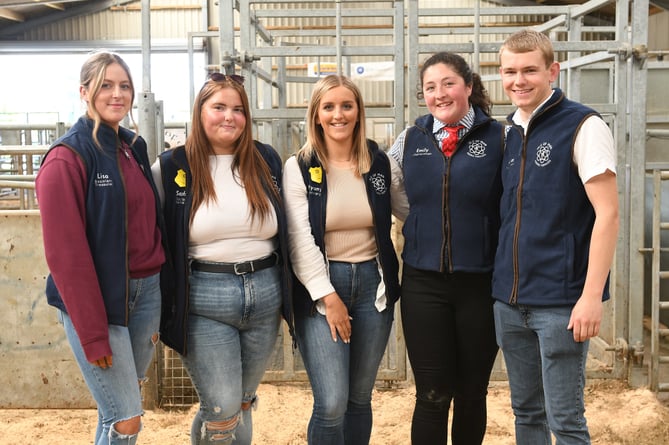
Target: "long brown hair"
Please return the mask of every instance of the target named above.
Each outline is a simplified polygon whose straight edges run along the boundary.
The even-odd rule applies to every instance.
[[[94,127],[92,132],[94,143],[101,148],[97,135],[99,129],[102,122],[101,117],[94,104],[104,81],[107,67],[115,63],[119,64],[127,74],[129,81],[132,95],[131,100],[129,114],[135,133],[137,132],[137,125],[134,120],[132,113],[132,106],[134,102],[135,94],[135,89],[129,67],[119,54],[104,50],[100,50],[91,54],[83,64],[80,71],[80,85],[87,90],[90,97],[89,103],[87,108],[89,117],[94,121]],[[132,142],[139,136],[136,133]]]
[[[307,110],[307,141],[298,152],[298,158],[303,161],[307,161],[315,154],[322,166],[327,170],[327,149],[323,129],[318,123],[318,113],[323,96],[331,89],[342,86],[348,89],[353,93],[358,109],[358,121],[354,129],[353,138],[352,156],[356,166],[356,173],[360,175],[368,172],[371,167],[371,157],[367,148],[367,144],[365,128],[365,114],[362,96],[360,91],[350,78],[340,75],[328,75],[320,80],[315,84]]]
[[[209,156],[215,154],[204,129],[201,116],[203,104],[213,95],[224,88],[234,89],[239,95],[242,102],[246,121],[245,127],[237,142],[231,170],[239,172],[239,179],[244,187],[251,211],[252,221],[258,215],[262,223],[271,212],[270,199],[265,190],[269,190],[273,197],[278,201],[279,195],[268,166],[255,146],[253,138],[249,102],[243,84],[230,76],[226,76],[219,80],[208,79],[196,97],[193,106],[191,125],[192,129],[185,143],[186,156],[192,173],[192,191],[193,195],[190,220],[192,224],[195,212],[201,205],[217,199],[212,178],[209,169]]]

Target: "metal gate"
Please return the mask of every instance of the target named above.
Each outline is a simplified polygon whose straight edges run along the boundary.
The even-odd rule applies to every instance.
[[[651,291],[650,352],[649,377],[651,391],[669,391],[669,345],[664,340],[669,337],[669,329],[660,319],[669,317],[669,299],[662,297],[661,290],[662,281],[669,279],[669,271],[666,266],[666,262],[662,262],[662,253],[669,251],[669,246],[662,239],[663,231],[669,231],[669,223],[662,214],[662,209],[667,207],[662,200],[663,191],[662,182],[669,180],[669,170],[653,169],[652,173],[653,195],[652,218],[652,245],[650,251],[652,255],[651,268]]]
[[[427,109],[414,95],[421,57],[443,49],[468,56],[473,68],[480,73],[496,105],[493,111],[500,120],[514,108],[505,104],[496,67],[497,51],[507,35],[527,25],[551,35],[561,68],[559,85],[569,97],[587,104],[600,112],[613,131],[618,155],[618,174],[621,226],[611,278],[612,299],[606,306],[600,337],[591,341],[591,359],[596,365],[588,369],[588,376],[627,379],[634,387],[647,384],[647,368],[644,364],[643,289],[644,260],[643,229],[646,121],[648,14],[649,2],[645,0],[591,0],[578,5],[494,6],[482,1],[459,2],[451,7],[443,7],[444,2],[435,0],[310,2],[301,0],[278,0],[271,3],[249,0],[221,0],[214,20],[209,20],[209,28],[218,30],[190,34],[190,48],[194,39],[207,39],[211,69],[230,73],[241,72],[246,78],[255,123],[260,138],[289,151],[300,145],[300,125],[304,118],[304,109],[289,107],[286,98],[298,96],[308,97],[309,85],[316,81],[305,72],[289,75],[289,71],[311,60],[334,62],[338,71],[348,75],[354,61],[382,59],[394,62],[395,76],[387,102],[367,108],[368,125],[385,124],[391,139]],[[284,331],[273,358],[276,368],[268,371],[267,380],[305,380],[298,354],[293,356],[287,344]],[[397,353],[380,377],[399,380],[406,377],[406,362],[400,333],[396,331]],[[587,15],[603,8],[614,9],[615,23],[584,19]],[[375,88],[361,80],[363,94]],[[499,376],[504,371],[499,362],[493,374]]]

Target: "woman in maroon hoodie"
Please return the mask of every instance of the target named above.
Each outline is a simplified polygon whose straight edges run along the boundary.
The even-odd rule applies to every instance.
[[[134,444],[141,427],[142,408],[140,386],[151,360],[158,337],[161,306],[159,272],[165,259],[159,219],[157,194],[152,180],[145,142],[133,132],[119,125],[132,108],[134,89],[128,66],[116,53],[98,52],[88,58],[81,68],[80,94],[88,110],[64,136],[55,142],[44,157],[36,182],[36,190],[39,201],[46,258],[50,271],[46,291],[49,304],[55,306],[80,369],[98,408],[98,424],[94,444]]]

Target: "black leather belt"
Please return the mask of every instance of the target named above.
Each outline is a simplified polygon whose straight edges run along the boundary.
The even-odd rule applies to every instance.
[[[272,267],[279,263],[279,255],[275,252],[270,255],[270,256],[256,260],[236,263],[219,263],[192,261],[190,267],[194,270],[213,273],[227,273],[240,275],[257,271]]]

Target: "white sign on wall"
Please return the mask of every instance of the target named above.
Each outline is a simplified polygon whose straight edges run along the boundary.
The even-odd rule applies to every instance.
[[[395,64],[391,60],[390,62],[368,62],[351,64],[351,79],[361,79],[373,81],[394,81],[394,74]],[[308,63],[308,77],[321,77],[337,73],[337,64],[333,62],[318,62]]]

